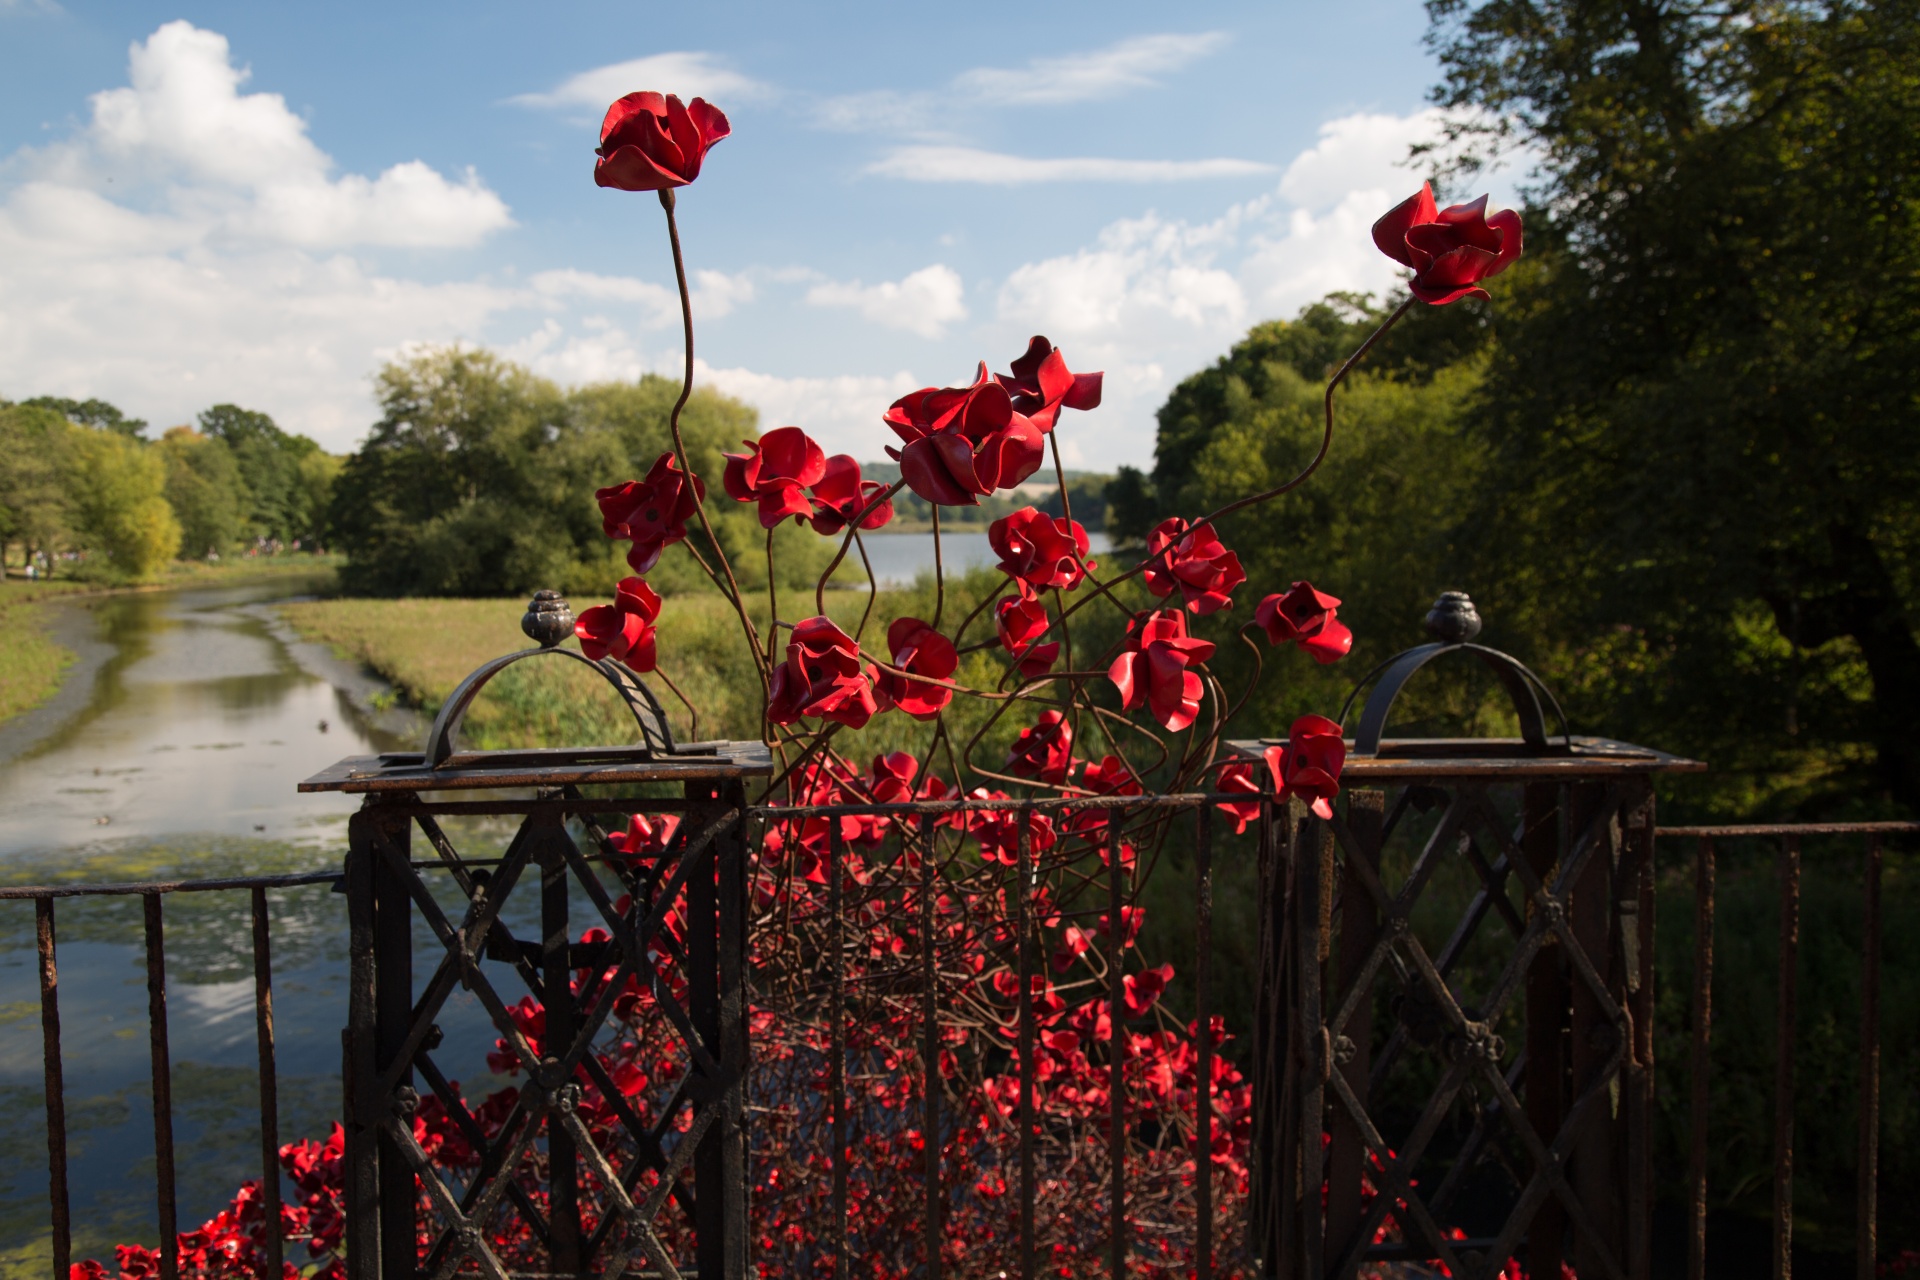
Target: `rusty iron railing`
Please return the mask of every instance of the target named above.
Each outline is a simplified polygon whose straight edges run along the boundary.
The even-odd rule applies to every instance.
[[[1689,1074],[1688,1280],[1705,1280],[1706,1266],[1713,973],[1717,845],[1724,840],[1761,838],[1777,841],[1778,939],[1773,1126],[1772,1276],[1788,1280],[1792,1273],[1795,1063],[1803,839],[1816,836],[1859,836],[1862,840],[1860,1076],[1857,1108],[1856,1280],[1874,1280],[1878,1258],[1878,1166],[1879,1146],[1882,839],[1889,835],[1920,834],[1920,822],[1751,824],[1661,827],[1656,837],[1695,840],[1694,867],[1695,918]]]
[[[1689,1129],[1687,1275],[1703,1280],[1706,1269],[1716,858],[1725,841],[1760,839],[1778,841],[1779,951],[1774,1109],[1773,1275],[1788,1280],[1792,1263],[1795,1074],[1794,1027],[1797,1010],[1802,842],[1811,837],[1857,837],[1862,841],[1861,990],[1856,1251],[1859,1277],[1872,1277],[1877,1258],[1882,843],[1888,836],[1920,834],[1920,823],[1836,823],[1658,827],[1658,840],[1691,840],[1694,905]],[[251,899],[263,1189],[270,1221],[279,1220],[279,1173],[269,890],[336,884],[343,873],[329,870],[305,874],[180,881],[0,888],[0,899],[33,901],[41,983],[52,1260],[57,1280],[66,1280],[71,1254],[55,906],[62,897],[141,897],[144,910],[158,1217],[163,1280],[179,1276],[163,904],[172,893],[246,891]],[[784,822],[814,816],[886,818],[911,831],[952,813],[1103,813],[1107,852],[1102,909],[1114,913],[1140,886],[1129,881],[1116,850],[1127,814],[1193,815],[1194,1019],[1201,1027],[1212,1014],[1214,805],[1226,801],[1261,804],[1262,858],[1284,856],[1283,809],[1268,796],[1194,794],[1064,800],[941,802],[752,809],[755,820]],[[1045,965],[1035,950],[1027,895],[1016,894],[1010,907],[1016,912],[1021,1125],[1016,1250],[1008,1274],[1033,1277],[1041,1267],[1036,1255],[1033,1046],[1037,1019],[1028,978]],[[848,1275],[847,1216],[846,975],[834,965],[821,992],[833,1044],[828,1115],[836,1157],[829,1168],[836,1223],[828,1224],[840,1275]],[[1102,1209],[1111,1226],[1105,1263],[1115,1277],[1126,1271],[1127,1166],[1109,1152]],[[1215,1251],[1212,1179],[1202,1177],[1195,1185],[1194,1274],[1208,1280]],[[938,983],[927,982],[921,994],[927,1039],[921,1061],[899,1069],[924,1071],[938,1058]],[[941,1176],[937,1155],[925,1168],[922,1228],[930,1242],[939,1234]],[[1288,1027],[1256,1029],[1256,1057],[1286,1060]],[[1197,1116],[1212,1115],[1210,1042],[1201,1036]],[[842,942],[849,910],[838,875],[829,870],[831,918]],[[940,1129],[941,1090],[930,1074],[924,1094],[928,1132]],[[1117,955],[1109,957],[1107,1003],[1117,1017],[1123,996]],[[1018,884],[1030,884],[1036,857],[1024,835],[1019,846]],[[1116,1089],[1108,1140],[1116,1151],[1126,1137]],[[835,821],[829,847],[835,871],[848,846]],[[281,1262],[278,1233],[268,1232],[267,1251],[275,1270]],[[915,876],[939,875],[931,859],[921,859]],[[925,975],[935,961],[930,949],[915,961]],[[1196,1168],[1206,1168],[1206,1152],[1195,1145]],[[926,1274],[940,1274],[937,1249]],[[1208,1131],[1196,1123],[1197,1143]]]
[[[150,1078],[156,1164],[155,1202],[159,1226],[162,1280],[177,1280],[179,1273],[176,1166],[173,1124],[163,902],[169,895],[191,892],[246,891],[250,894],[263,1192],[268,1222],[280,1222],[280,1182],[277,1073],[272,986],[271,928],[267,890],[337,883],[341,874],[330,871],[304,874],[130,883],[0,887],[0,900],[29,900],[34,903],[42,1020],[46,1132],[49,1167],[49,1220],[54,1277],[67,1280],[72,1259],[67,1130],[64,1095],[55,902],[65,898],[138,896],[143,903],[150,1056]],[[266,1247],[275,1276],[282,1270],[282,1243],[278,1231],[268,1231]]]

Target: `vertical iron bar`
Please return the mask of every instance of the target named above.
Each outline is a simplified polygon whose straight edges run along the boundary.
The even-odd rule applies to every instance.
[[[922,826],[925,838],[921,855],[922,1007],[924,1095],[923,1100],[924,1217],[923,1228],[927,1280],[939,1280],[941,1273],[942,1201],[941,1178],[941,1099],[940,1040],[938,1021],[938,976],[936,950],[936,912],[937,858],[931,822]]]
[[[1861,1015],[1861,1074],[1859,1107],[1857,1280],[1873,1280],[1877,1251],[1878,1144],[1880,1099],[1880,981],[1882,856],[1878,836],[1866,837]]]
[[[51,898],[35,898],[36,926],[40,976],[43,1041],[45,1103],[49,1162],[49,1192],[54,1280],[68,1280],[71,1263],[71,1233],[67,1167],[67,1142],[58,989],[54,904]]]
[[[1124,1079],[1125,1033],[1123,1024],[1125,924],[1123,918],[1125,886],[1123,853],[1120,838],[1121,810],[1108,809],[1108,908],[1107,952],[1110,1026],[1109,1099],[1110,1218],[1109,1267],[1112,1280],[1124,1280],[1127,1234],[1125,1211],[1125,1096]]]
[[[1380,921],[1360,867],[1378,874],[1385,819],[1385,792],[1363,787],[1348,792],[1347,823],[1352,838],[1338,875],[1339,947],[1324,1007],[1336,1011],[1351,999],[1355,1007],[1351,1024],[1327,1026],[1338,1065],[1328,1064],[1329,1074],[1337,1069],[1360,1102],[1367,1103],[1370,1089],[1373,983],[1361,978],[1380,935]],[[1328,1269],[1339,1275],[1349,1270],[1348,1259],[1367,1248],[1358,1231],[1363,1212],[1362,1189],[1368,1166],[1365,1138],[1358,1119],[1337,1103],[1329,1108],[1326,1173],[1326,1241],[1324,1252]]]
[[[716,794],[734,816],[731,824],[716,841],[717,974],[720,1009],[721,1066],[731,1082],[717,1124],[722,1182],[719,1192],[725,1218],[718,1280],[746,1280],[750,1261],[747,1222],[748,1149],[745,1120],[750,1042],[747,949],[748,918],[747,806],[745,784],[736,778],[716,788]]]
[[[542,1001],[545,1025],[542,1046],[544,1086],[554,1095],[574,1082],[560,1073],[559,1065],[573,1045],[579,1015],[572,986],[570,898],[570,871],[560,842],[569,840],[558,814],[547,816],[537,855],[541,876]],[[551,1247],[550,1271],[563,1275],[578,1275],[585,1265],[578,1185],[579,1161],[577,1146],[558,1107],[549,1110],[546,1119]],[[688,933],[713,933],[712,895],[710,894],[693,911]],[[711,869],[690,879],[693,885],[704,886],[711,882]],[[709,1038],[707,1047],[717,1056],[716,1036],[703,1027]],[[703,994],[709,1003],[714,997],[710,988]],[[699,968],[711,963],[711,950]],[[690,904],[699,900],[690,892]]]
[[[1211,835],[1211,809],[1202,806],[1197,812],[1195,867],[1196,914],[1195,1018],[1196,1035],[1195,1172],[1197,1226],[1195,1252],[1195,1275],[1198,1280],[1212,1280],[1213,1225],[1211,1138],[1213,1114],[1212,1078],[1213,1058],[1210,999],[1212,900]]]
[[[349,820],[349,851],[345,864],[349,919],[350,948],[348,1023],[343,1039],[343,1109],[345,1117],[345,1242],[349,1280],[379,1280],[378,1156],[370,1091],[377,1076],[375,1053],[377,975],[375,969],[373,851],[374,796],[369,796],[366,805]]]
[[[277,1081],[272,995],[269,911],[265,888],[256,885],[251,892],[253,947],[262,1155],[262,1184],[266,1225],[267,1272],[277,1278],[283,1273],[280,1170],[278,1160]]]
[[[1302,835],[1296,844],[1296,941],[1298,1017],[1295,1064],[1301,1075],[1299,1090],[1299,1254],[1302,1280],[1321,1280],[1324,1275],[1325,1219],[1322,1195],[1326,1169],[1326,1141],[1325,1083],[1330,1073],[1331,1044],[1325,1024],[1322,977],[1329,954],[1328,913],[1331,895],[1332,833],[1327,822],[1309,817],[1302,810],[1293,827]]]
[[[1708,1126],[1715,904],[1715,849],[1712,837],[1701,837],[1697,845],[1692,1047],[1690,1062],[1690,1139],[1688,1280],[1704,1280],[1706,1237]]]
[[[1036,1267],[1034,1203],[1037,1189],[1034,1147],[1034,1084],[1035,1022],[1032,994],[1033,966],[1032,928],[1029,916],[1029,900],[1034,878],[1030,823],[1023,822],[1019,830],[1017,878],[1013,894],[1018,974],[1019,1125],[1020,1198],[1018,1232],[1018,1259],[1020,1280],[1034,1280]]]
[[[1543,1144],[1551,1144],[1562,1127],[1566,1103],[1566,1025],[1570,1007],[1565,954],[1556,937],[1549,934],[1529,964],[1524,998],[1527,1030],[1525,1107],[1528,1121]],[[1564,833],[1567,804],[1560,787],[1548,782],[1529,782],[1522,787],[1522,852],[1535,876],[1542,884],[1551,884],[1566,847]],[[1536,1210],[1527,1234],[1526,1270],[1532,1276],[1559,1277],[1565,1253],[1568,1214],[1557,1196],[1551,1196]],[[1530,922],[1536,909],[1530,903],[1527,914]]]
[[[162,1280],[178,1280],[179,1272],[176,1187],[171,1102],[171,1088],[165,981],[164,940],[161,896],[155,892],[143,895],[149,1006],[152,1094],[157,1174],[157,1206],[159,1222]]]
[[[833,1223],[831,1229],[834,1280],[846,1280],[847,1271],[848,1153],[845,1070],[846,1040],[845,967],[847,961],[842,893],[844,840],[839,821],[829,817],[828,899],[830,980],[831,984],[829,1071],[831,1115]]]
[[[1776,1078],[1775,1084],[1773,1277],[1777,1280],[1790,1280],[1792,1271],[1793,1165],[1795,1064],[1794,1047],[1797,1018],[1797,967],[1801,854],[1799,837],[1791,834],[1782,840],[1778,862],[1780,894]]]
[[[413,1016],[412,933],[414,906],[402,874],[370,848],[374,987],[373,1053],[376,1072],[388,1073],[402,1051]],[[417,1264],[417,1180],[398,1143],[376,1127],[395,1112],[396,1096],[362,1097],[378,1165],[379,1280],[413,1280]],[[410,846],[411,819],[402,811],[375,809],[369,815],[379,838],[397,850],[404,866]],[[410,1068],[400,1074],[394,1090],[413,1087],[414,1077]],[[552,1016],[549,1012],[547,1025],[552,1035]]]

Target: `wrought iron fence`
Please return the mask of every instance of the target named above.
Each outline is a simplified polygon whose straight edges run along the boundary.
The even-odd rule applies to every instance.
[[[1257,1015],[1251,1054],[1223,1053],[1211,1031],[1218,1001],[1212,911],[1221,805],[1248,806],[1269,892],[1292,837],[1273,797],[1233,794],[781,807],[751,811],[766,830],[789,834],[814,821],[824,864],[804,865],[793,837],[762,844],[762,876],[749,881],[752,930],[773,958],[754,979],[753,1089],[746,1109],[748,1165],[728,1170],[742,1196],[794,1198],[782,1223],[811,1222],[812,1238],[799,1246],[747,1235],[744,1247],[841,1276],[863,1274],[878,1252],[920,1274],[1114,1274],[1161,1261],[1194,1274],[1288,1274],[1245,1228],[1253,1196],[1234,1153],[1267,1141],[1283,1118],[1267,1100],[1302,1060],[1290,1026]],[[1877,1250],[1882,839],[1920,832],[1920,823],[1660,827],[1660,840],[1692,839],[1694,914],[1689,1074],[1688,1275],[1706,1276],[1716,867],[1728,841],[1777,840],[1779,954],[1774,1111],[1773,1273],[1785,1280],[1792,1264],[1796,1004],[1802,841],[1831,836],[1862,840],[1857,1274],[1872,1276]],[[34,901],[40,968],[52,1257],[57,1280],[66,1280],[71,1254],[55,915],[60,898],[133,895],[143,899],[161,1275],[179,1275],[163,902],[177,892],[246,892],[251,899],[263,1191],[274,1222],[280,1194],[268,890],[340,883],[339,871],[305,875],[0,889],[0,899]],[[1142,963],[1129,961],[1129,910],[1155,869],[1150,851],[1164,842],[1186,852],[1194,925],[1191,1004],[1180,1016],[1141,998]],[[1066,1084],[1053,1074],[1063,1017],[1046,940],[1072,928],[1085,940],[1089,975],[1066,994],[1085,1022],[1087,1068]],[[672,1171],[654,1187],[684,1202],[692,1190],[658,1126],[620,1124],[635,1170]],[[1128,1044],[1136,1033],[1178,1050],[1188,1088],[1155,1105]],[[596,834],[582,865],[625,878],[669,876],[692,860],[660,850],[649,870]],[[501,1182],[494,1206],[538,1220],[551,1204],[551,1180],[530,1164]],[[524,945],[496,924],[470,943],[523,968],[525,946],[552,952],[553,935]],[[600,974],[625,947],[616,937],[592,957],[562,934],[563,967]],[[656,934],[689,884],[645,900]],[[580,1087],[606,1096],[618,1092],[582,1051]],[[382,1274],[416,1272],[423,1256],[409,1248],[388,1253]],[[406,1211],[450,1228],[456,1222],[418,1192]],[[980,857],[977,830],[1004,822],[995,859]],[[575,800],[572,810],[632,811],[637,805]],[[582,1222],[603,1234],[614,1215],[589,1206]],[[977,1249],[960,1242],[981,1222],[999,1223]],[[911,1205],[875,1204],[880,1191],[913,1192]],[[507,1152],[499,1133],[475,1132],[476,1146]],[[586,1164],[576,1195],[608,1180]],[[1099,1015],[1120,1052],[1099,1053]],[[558,991],[537,963],[530,991]],[[280,1239],[270,1231],[268,1265],[279,1274]],[[430,1269],[444,1273],[459,1251],[446,1247]],[[1048,846],[1048,828],[1080,837]],[[406,1024],[430,1037],[431,1017]],[[728,1260],[699,1274],[733,1274]],[[443,855],[408,867],[447,866]],[[1246,1098],[1254,1113],[1229,1120]]]

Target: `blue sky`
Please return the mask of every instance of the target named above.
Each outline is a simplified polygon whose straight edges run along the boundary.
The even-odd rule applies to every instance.
[[[1424,97],[1435,77],[1418,0],[1216,5],[338,4],[319,6],[93,4],[0,0],[0,395],[100,395],[163,427],[223,399],[255,407],[341,451],[374,419],[370,373],[414,344],[459,341],[493,348],[567,384],[679,369],[662,217],[652,197],[599,190],[590,181],[597,123],[607,101],[630,88],[707,95],[734,123],[679,207],[695,287],[702,379],[759,405],[765,427],[798,422],[833,450],[879,457],[886,403],[915,386],[967,381],[981,357],[1002,369],[1036,331],[1055,339],[1076,369],[1107,369],[1108,404],[1062,425],[1069,461],[1101,468],[1151,459],[1153,412],[1175,381],[1216,357],[1253,322],[1290,313],[1332,288],[1385,289],[1395,276],[1365,240],[1371,218],[1418,186],[1405,149],[1435,127]]]

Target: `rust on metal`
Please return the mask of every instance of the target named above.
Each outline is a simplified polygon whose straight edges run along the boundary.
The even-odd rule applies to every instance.
[[[1123,910],[1126,891],[1120,809],[1110,808],[1107,813],[1108,905],[1106,951],[1110,1027],[1109,1050],[1109,1270],[1112,1280],[1125,1280],[1128,1233],[1125,1210],[1125,1144],[1126,1140],[1124,1074],[1124,983],[1123,972],[1125,933]]]
[[[162,899],[158,893],[149,893],[143,898],[150,1033],[152,1106],[154,1124],[157,1182],[157,1204],[160,1239],[162,1280],[178,1280],[179,1270],[176,1179],[166,996]]]
[[[1869,834],[1865,843],[1861,1025],[1861,1070],[1859,1096],[1856,1280],[1874,1280],[1877,1258],[1877,1219],[1880,1088],[1880,1008],[1882,917],[1881,910],[1882,854],[1878,835]]]
[[[1213,1194],[1212,1130],[1214,1108],[1212,1087],[1213,1043],[1211,1019],[1212,903],[1212,811],[1203,808],[1196,813],[1195,854],[1195,1025],[1197,1029],[1194,1157],[1197,1225],[1195,1252],[1196,1280],[1212,1280]]]
[[[941,1096],[943,1085],[940,1067],[940,1038],[938,1022],[938,973],[936,952],[938,871],[930,840],[921,853],[920,904],[921,908],[922,1010],[923,1105],[924,1215],[923,1226],[926,1274],[929,1280],[939,1280],[942,1271],[941,1236],[944,1193],[941,1184]]]
[[[848,1153],[847,1106],[845,1071],[846,1043],[846,950],[843,893],[844,836],[840,822],[829,823],[828,885],[829,959],[831,982],[829,1065],[832,1151],[831,1168],[833,1219],[830,1238],[833,1250],[833,1274],[836,1280],[847,1280]]]
[[[49,898],[36,899],[36,926],[42,1015],[45,1104],[49,1163],[49,1200],[53,1268],[56,1280],[66,1280],[71,1263],[71,1227],[68,1181],[68,1161],[58,989],[54,903]]]
[[[1708,1134],[1715,906],[1715,849],[1713,836],[1700,836],[1695,859],[1695,924],[1690,1071],[1690,1103],[1688,1280],[1705,1280]]]
[[[1773,1274],[1776,1280],[1791,1280],[1792,1260],[1795,1054],[1801,857],[1800,836],[1790,833],[1781,840],[1778,862],[1779,890],[1779,970],[1777,994],[1776,1071],[1774,1109]]]
[[[277,1225],[281,1218],[281,1198],[277,1112],[277,1075],[272,991],[269,907],[264,886],[251,888],[251,906],[262,1157],[262,1186],[266,1222]],[[265,1232],[268,1274],[281,1276],[283,1268],[283,1244],[280,1230],[272,1229]]]
[[[1034,1201],[1038,1190],[1034,1147],[1035,1017],[1032,995],[1033,961],[1032,925],[1029,916],[1034,873],[1030,822],[1021,822],[1017,843],[1017,883],[1014,895],[1018,993],[1019,1114],[1020,1201],[1018,1231],[1018,1263],[1021,1280],[1034,1280],[1036,1265]]]

